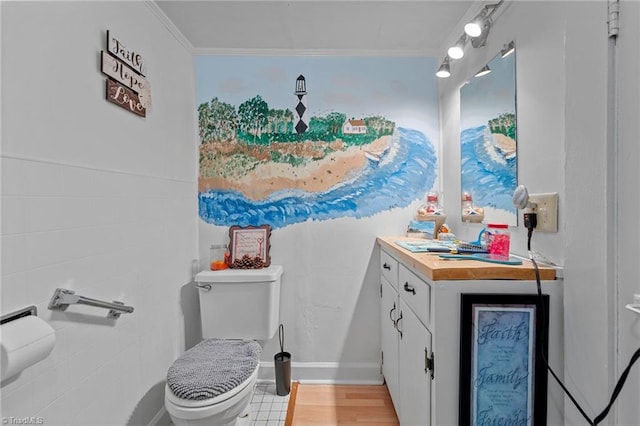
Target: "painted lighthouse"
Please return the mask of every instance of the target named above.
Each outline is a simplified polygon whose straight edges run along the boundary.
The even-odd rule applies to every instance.
[[[309,122],[307,110],[307,99],[306,82],[304,76],[302,74],[297,78],[295,90],[296,104],[294,110],[294,126],[296,133],[300,135],[305,133],[309,126]]]

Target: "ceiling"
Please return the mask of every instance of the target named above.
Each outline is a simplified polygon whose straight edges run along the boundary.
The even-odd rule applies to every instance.
[[[421,0],[405,1],[397,0],[381,1],[291,0],[287,1],[247,0],[224,1],[218,0],[154,0],[156,4],[188,41],[196,53],[243,53],[261,51],[314,52],[378,54],[439,56],[444,53],[446,43],[451,43],[451,37],[460,34],[463,18],[468,19],[472,10],[478,11],[480,6],[475,0]]]

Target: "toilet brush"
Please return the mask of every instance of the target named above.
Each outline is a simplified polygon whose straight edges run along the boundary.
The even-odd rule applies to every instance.
[[[290,391],[291,379],[291,354],[284,351],[284,328],[283,324],[280,324],[279,329],[280,352],[275,355],[274,358],[277,395],[282,396],[288,395]]]

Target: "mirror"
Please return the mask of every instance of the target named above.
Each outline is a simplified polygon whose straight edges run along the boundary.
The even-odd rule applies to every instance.
[[[460,89],[461,151],[461,221],[493,223],[505,223],[511,226],[517,226],[517,210],[513,207],[512,196],[517,184],[516,86],[515,53],[503,56],[502,52],[496,56]],[[514,44],[510,42],[504,49]]]

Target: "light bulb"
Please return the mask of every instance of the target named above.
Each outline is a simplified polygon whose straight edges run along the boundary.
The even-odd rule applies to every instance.
[[[449,71],[445,69],[441,69],[436,72],[436,76],[439,78],[447,78],[451,76],[450,71]]]
[[[464,50],[460,46],[456,45],[451,47],[448,50],[448,55],[453,59],[459,59],[463,57],[464,55]]]
[[[464,27],[464,29],[465,33],[471,37],[478,37],[482,32],[482,28],[481,26],[478,22],[474,21],[473,22],[467,23]]]
[[[453,59],[459,59],[463,57],[464,55],[464,50],[467,37],[464,33],[454,45],[448,49],[448,56]]]

